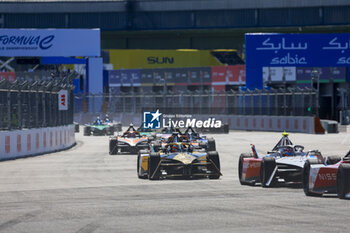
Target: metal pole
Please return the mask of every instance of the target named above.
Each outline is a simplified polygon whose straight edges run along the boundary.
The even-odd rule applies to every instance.
[[[37,89],[35,93],[35,128],[38,128],[39,126],[39,105],[38,107],[39,99],[39,90]]]
[[[8,119],[7,126],[7,127],[10,131],[11,127],[11,91],[10,88],[7,92],[7,121]]]
[[[320,74],[321,73],[317,72],[317,85],[316,100],[316,116],[319,117],[319,106],[320,108],[319,104],[319,100],[320,92],[319,94],[320,90],[320,81],[319,83],[320,79],[319,81]]]
[[[21,129],[22,129],[22,95],[20,87],[19,90],[17,99],[17,103],[18,107],[17,106],[18,122],[18,128]]]
[[[45,127],[46,125],[46,91],[44,88],[42,95],[42,104],[43,108],[42,111],[43,115],[41,116],[43,117],[42,122],[42,127]]]

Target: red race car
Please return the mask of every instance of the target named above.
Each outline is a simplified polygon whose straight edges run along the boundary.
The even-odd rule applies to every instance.
[[[350,150],[344,157],[343,159],[337,156],[328,157],[327,160],[322,163],[318,161],[313,160],[309,160],[305,163],[304,168],[303,181],[304,191],[307,196],[321,196],[325,193],[336,193],[340,199],[350,199]]]

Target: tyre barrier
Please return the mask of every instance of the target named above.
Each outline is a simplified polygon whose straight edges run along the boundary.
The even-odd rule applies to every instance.
[[[2,146],[0,146],[0,161],[20,158],[38,155],[57,151],[67,149],[75,145],[75,137],[74,130],[75,128],[73,124],[72,125],[55,127],[32,129],[28,129],[9,131],[0,131],[0,141],[2,142]]]

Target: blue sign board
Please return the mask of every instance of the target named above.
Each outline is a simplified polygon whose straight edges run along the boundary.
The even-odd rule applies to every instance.
[[[0,56],[10,57],[17,56],[56,56],[54,57],[62,56],[66,57],[73,56],[100,56],[100,29],[0,29]]]
[[[140,80],[141,74],[139,69],[131,69],[129,70],[113,70],[109,71],[109,85],[110,87],[129,86],[139,86],[141,85]]]
[[[261,89],[263,86],[263,67],[346,67],[350,66],[350,34],[288,34],[266,33],[248,33],[245,35],[246,55],[246,82],[247,88],[252,89],[257,88]]]

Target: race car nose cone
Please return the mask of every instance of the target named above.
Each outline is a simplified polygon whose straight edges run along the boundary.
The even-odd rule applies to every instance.
[[[188,154],[184,153],[179,153],[181,154],[176,155],[173,159],[181,162],[186,165],[191,164],[196,158]]]

